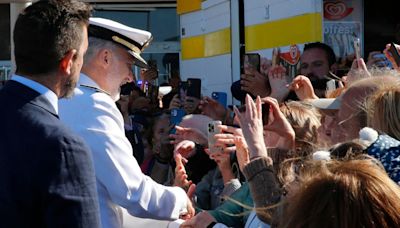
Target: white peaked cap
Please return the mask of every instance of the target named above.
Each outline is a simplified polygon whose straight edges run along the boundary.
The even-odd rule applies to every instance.
[[[147,67],[147,63],[140,55],[144,49],[148,46],[152,39],[152,35],[150,32],[130,27],[109,19],[101,18],[91,17],[89,21],[89,30],[88,28],[89,37],[95,37],[100,38],[106,40],[112,41],[122,46],[127,49],[130,54],[135,58],[135,65],[138,65],[140,67]]]
[[[311,100],[311,104],[315,107],[324,110],[336,110],[340,109],[342,99],[343,95],[338,96],[340,97],[332,98],[323,98]]]

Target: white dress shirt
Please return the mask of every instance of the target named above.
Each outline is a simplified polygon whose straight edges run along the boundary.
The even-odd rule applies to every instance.
[[[177,219],[180,213],[186,209],[187,205],[187,197],[185,191],[178,187],[168,187],[158,184],[149,177],[143,174],[137,162],[133,156],[131,144],[125,136],[123,116],[118,109],[115,103],[109,95],[101,91],[98,85],[86,75],[81,74],[80,78],[79,85],[75,90],[75,94],[73,98],[60,100],[59,107],[59,111],[60,119],[69,126],[84,139],[91,149],[93,157],[96,175],[99,198],[101,218],[102,226],[106,228],[113,227],[122,227],[122,215],[119,206],[123,207],[134,216],[158,219]]]
[[[12,80],[20,83],[36,91],[45,97],[50,103],[54,109],[57,114],[58,112],[58,96],[52,91],[50,89],[39,83],[30,79],[14,74],[11,79]]]

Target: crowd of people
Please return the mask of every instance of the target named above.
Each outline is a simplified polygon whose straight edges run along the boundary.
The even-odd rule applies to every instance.
[[[300,60],[299,75],[290,80],[283,66],[264,61],[260,69],[246,69],[239,81],[232,84],[232,96],[242,103],[241,107],[227,106],[207,96],[198,97],[186,95],[176,71],[170,78],[171,92],[163,97],[148,92],[157,77],[157,69],[150,67],[140,55],[152,40],[151,33],[124,25],[108,19],[91,17],[91,5],[74,0],[50,0],[35,2],[20,14],[15,25],[14,34],[16,72],[0,91],[0,117],[4,120],[0,133],[0,215],[3,227],[124,227],[123,210],[136,217],[160,220],[180,221],[182,227],[400,227],[400,69],[389,52],[390,43],[382,51],[393,64],[393,69],[382,67],[372,54],[366,62],[362,58],[354,59],[350,70],[343,76],[336,76],[337,61],[332,48],[321,42],[305,44]],[[220,120],[217,131],[210,145],[209,124]],[[135,80],[132,69],[134,65],[144,68],[140,73],[141,85]],[[178,115],[183,115],[179,123],[172,120]],[[128,92],[120,93],[124,86],[129,86]],[[327,85],[333,81],[335,89]]]

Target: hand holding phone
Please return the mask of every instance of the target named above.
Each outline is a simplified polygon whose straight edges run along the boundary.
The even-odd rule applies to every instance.
[[[263,125],[264,125],[268,124],[269,112],[269,105],[264,103],[262,103],[262,117]],[[245,104],[241,106],[238,109],[239,112],[242,113],[246,111],[246,106]]]
[[[400,65],[400,55],[395,43],[392,42],[390,45],[390,46],[386,53],[385,53],[387,57],[392,63],[395,68],[395,69],[399,69]],[[389,53],[391,54],[386,54]]]

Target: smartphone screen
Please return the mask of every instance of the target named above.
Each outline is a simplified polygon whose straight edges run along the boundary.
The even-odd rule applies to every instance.
[[[219,102],[222,106],[226,107],[227,105],[227,93],[223,92],[213,92],[212,95],[212,99],[213,99]]]
[[[186,95],[191,97],[195,97],[196,98],[201,99],[201,79],[197,78],[188,78],[187,81],[187,88]]]
[[[258,70],[256,71],[260,72],[260,55],[257,53],[248,53],[244,55],[244,62],[243,60],[244,68],[244,73],[247,74],[246,72],[246,68],[247,70],[249,69]]]
[[[361,52],[360,39],[356,37],[354,37],[353,40],[354,49],[356,60],[357,58],[357,63],[361,57]]]

